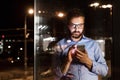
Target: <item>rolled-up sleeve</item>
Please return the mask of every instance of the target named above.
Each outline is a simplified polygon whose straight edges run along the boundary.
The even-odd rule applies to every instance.
[[[96,42],[94,49],[95,47],[94,53],[95,51],[94,55],[95,57],[95,61],[93,61],[92,70],[92,72],[98,74],[99,75],[106,76],[108,72],[108,67],[104,58],[102,54],[102,52],[98,44]]]
[[[93,63],[92,72],[98,74],[99,75],[106,76],[108,72],[108,66],[107,68],[106,64],[101,64],[97,62],[93,61]]]

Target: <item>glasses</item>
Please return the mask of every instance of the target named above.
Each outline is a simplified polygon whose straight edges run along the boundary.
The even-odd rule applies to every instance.
[[[83,28],[84,24],[85,23],[75,24],[71,23],[69,26],[72,28],[76,28],[80,29]]]

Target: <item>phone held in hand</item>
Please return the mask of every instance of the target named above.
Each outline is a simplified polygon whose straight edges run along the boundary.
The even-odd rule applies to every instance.
[[[77,45],[77,49],[83,52],[85,52],[85,45]]]

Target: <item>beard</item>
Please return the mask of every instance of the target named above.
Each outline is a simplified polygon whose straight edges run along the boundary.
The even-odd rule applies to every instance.
[[[80,38],[83,34],[83,30],[82,32],[76,31],[75,31],[70,34],[73,36],[70,36],[76,39]]]

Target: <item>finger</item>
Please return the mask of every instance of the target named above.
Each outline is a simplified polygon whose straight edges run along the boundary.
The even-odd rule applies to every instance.
[[[81,51],[77,49],[76,52],[82,55],[84,55],[84,52]]]
[[[87,51],[85,50],[86,55],[87,53]]]
[[[77,52],[76,57],[83,57],[83,55],[82,55],[78,53]]]
[[[71,56],[72,52],[72,50],[69,50],[68,56]]]

